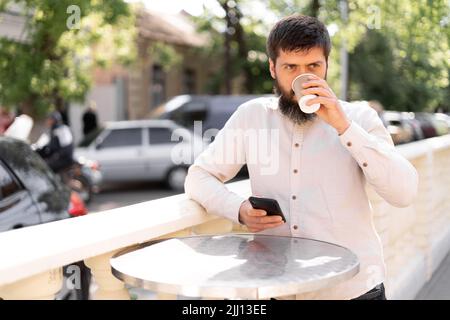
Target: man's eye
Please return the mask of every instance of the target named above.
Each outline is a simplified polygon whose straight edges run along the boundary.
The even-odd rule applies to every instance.
[[[295,66],[287,65],[286,68],[286,70],[294,70]]]
[[[316,68],[320,65],[318,64],[314,64],[310,65],[310,68]]]

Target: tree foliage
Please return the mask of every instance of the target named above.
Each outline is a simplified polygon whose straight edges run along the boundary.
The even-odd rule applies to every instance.
[[[82,101],[91,84],[93,66],[106,66],[113,61],[126,64],[133,56],[133,50],[130,46],[132,35],[133,18],[128,5],[122,0],[3,0],[0,10],[5,11],[12,5],[18,5],[25,20],[26,37],[21,41],[5,38],[0,38],[0,102],[6,106],[16,106],[23,112],[36,115],[42,114],[52,107],[60,107],[67,101]]]
[[[292,14],[298,13],[316,16],[327,25],[332,36],[332,49],[329,64],[328,81],[336,93],[340,91],[340,57],[339,52],[344,39],[349,56],[349,99],[379,100],[388,109],[417,111],[418,110],[432,110],[439,106],[449,108],[450,100],[449,72],[450,68],[450,3],[445,0],[390,1],[384,0],[347,0],[348,8],[348,21],[341,19],[340,0],[288,0],[284,1],[268,0],[265,4],[267,13],[279,18]],[[233,20],[237,25],[242,27],[244,32],[243,41],[232,36],[231,43],[231,65],[223,68],[231,68],[230,77],[235,78],[246,74],[246,67],[250,69],[252,86],[242,86],[243,92],[260,93],[270,91],[272,81],[268,69],[268,62],[265,53],[265,42],[271,26],[267,24],[267,20],[252,14],[251,8],[258,0],[235,0],[226,2],[246,13]],[[222,56],[224,48],[225,35],[229,28],[226,24],[226,15],[218,16],[207,11],[196,20],[200,30],[212,30],[215,35],[210,47],[211,54]],[[223,83],[225,74],[223,70],[217,73],[217,84]],[[246,56],[238,53],[241,42],[245,42]],[[223,6],[224,0],[216,0]]]

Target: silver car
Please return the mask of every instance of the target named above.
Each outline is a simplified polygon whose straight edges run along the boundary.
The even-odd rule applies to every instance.
[[[173,190],[183,190],[184,182],[189,165],[193,163],[196,156],[204,149],[205,145],[201,137],[169,120],[138,120],[132,121],[107,122],[104,126],[87,146],[76,149],[75,156],[80,156],[97,161],[103,176],[103,182],[146,181],[165,181]]]

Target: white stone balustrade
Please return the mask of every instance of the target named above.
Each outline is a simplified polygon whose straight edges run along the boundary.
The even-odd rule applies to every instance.
[[[227,220],[207,214],[200,205],[181,194],[174,196],[92,214],[86,216],[0,233],[0,299],[52,299],[62,286],[62,267],[83,260],[91,270],[98,288],[92,299],[129,299],[129,295],[123,283],[111,275],[109,258],[119,250],[154,239],[195,234],[213,234],[245,231],[245,227],[234,225]],[[386,203],[369,186],[367,190],[374,210],[375,224],[383,243],[388,273],[386,284],[388,299],[412,299],[431,276],[450,249],[450,135],[446,135],[396,147],[417,169],[420,176],[419,193],[413,204],[406,208],[396,208]],[[249,182],[246,180],[228,184],[229,189],[246,197],[251,194]],[[175,296],[159,293],[158,299],[173,299]]]

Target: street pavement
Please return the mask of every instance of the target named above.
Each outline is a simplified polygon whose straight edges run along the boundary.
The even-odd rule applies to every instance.
[[[428,283],[424,286],[416,297],[416,300],[450,300],[450,252],[445,258]]]
[[[164,186],[164,184],[152,183],[145,183],[109,184],[102,186],[101,192],[93,195],[92,200],[88,205],[89,213],[93,213],[116,208],[136,204],[142,202],[153,200],[177,194],[177,193]]]

